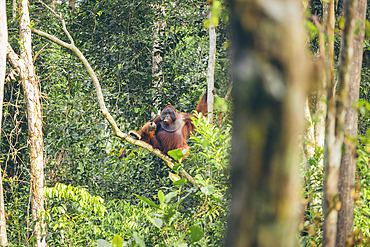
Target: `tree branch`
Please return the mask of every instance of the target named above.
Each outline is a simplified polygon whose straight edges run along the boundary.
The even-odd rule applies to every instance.
[[[63,25],[63,29],[71,41],[71,45],[65,42],[52,35],[48,34],[44,32],[31,27],[31,31],[36,34],[40,36],[48,39],[74,52],[77,56],[82,62],[89,73],[94,85],[97,95],[100,107],[101,114],[106,118],[111,127],[113,131],[112,135],[116,136],[130,143],[141,147],[145,149],[154,154],[166,162],[168,166],[172,169],[173,167],[172,159],[157,149],[155,149],[149,144],[143,141],[137,140],[122,132],[118,127],[115,121],[111,115],[108,111],[105,104],[104,99],[99,81],[97,76],[87,60],[80,50],[75,46],[72,38],[69,34],[65,26],[65,23],[61,16],[59,16],[53,11],[52,11],[57,17],[61,18]],[[184,169],[180,168],[179,172],[181,176],[186,178],[190,183],[195,184],[195,181]]]
[[[62,24],[63,31],[65,32],[72,45],[74,45],[74,41],[72,37],[68,31],[66,27],[65,21],[61,13],[59,16],[55,11],[42,1],[40,0],[38,1],[53,13],[53,14],[61,20]]]

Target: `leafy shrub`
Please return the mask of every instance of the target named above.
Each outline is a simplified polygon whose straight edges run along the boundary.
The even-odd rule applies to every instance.
[[[222,246],[226,227],[226,220],[230,198],[228,193],[229,181],[229,167],[228,162],[230,151],[230,125],[220,128],[206,123],[206,118],[199,116],[193,121],[197,129],[197,133],[191,137],[191,152],[183,164],[175,165],[176,170],[172,171],[169,176],[173,181],[172,185],[162,187],[154,194],[148,196],[136,195],[139,200],[140,209],[129,203],[124,205],[130,209],[132,213],[123,215],[116,211],[123,221],[127,221],[125,217],[138,219],[135,225],[126,226],[118,221],[111,222],[112,214],[108,213],[102,222],[110,221],[111,227],[115,227],[114,231],[110,231],[111,235],[104,234],[106,237],[97,241],[98,246],[111,246],[107,240],[112,239],[112,246],[131,246],[135,244],[151,246]],[[194,177],[196,185],[187,184],[185,179],[180,179],[177,170],[181,167],[189,171]]]

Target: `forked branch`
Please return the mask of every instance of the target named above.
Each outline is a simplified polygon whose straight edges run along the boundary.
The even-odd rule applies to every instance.
[[[115,121],[109,112],[105,104],[104,99],[99,81],[97,76],[87,60],[80,50],[76,47],[72,37],[67,30],[65,22],[62,16],[57,14],[54,10],[49,7],[41,1],[38,1],[41,3],[53,13],[57,17],[61,20],[64,32],[65,32],[71,43],[67,43],[61,40],[54,36],[44,32],[31,27],[31,31],[36,34],[40,36],[48,39],[74,52],[77,56],[82,62],[89,73],[96,91],[101,113],[107,120],[111,127],[113,131],[113,135],[118,137],[128,142],[141,147],[149,151],[157,156],[166,162],[168,166],[172,169],[173,167],[172,159],[157,149],[153,149],[151,145],[143,141],[137,140],[122,132],[118,127]],[[195,184],[195,181],[184,169],[180,168],[179,171],[180,175],[184,177],[193,184]]]

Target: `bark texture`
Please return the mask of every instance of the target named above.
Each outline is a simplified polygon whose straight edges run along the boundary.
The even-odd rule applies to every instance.
[[[31,193],[32,219],[34,223],[34,234],[36,238],[35,245],[38,247],[47,246],[45,239],[45,225],[43,221],[42,213],[44,210],[44,174],[43,151],[42,117],[41,108],[40,95],[34,70],[32,55],[30,20],[28,6],[28,0],[21,0],[19,5],[21,14],[19,22],[20,28],[20,39],[22,46],[20,50],[21,61],[19,61],[19,71],[27,107],[28,129],[30,150],[31,176]]]
[[[359,0],[355,13],[355,18],[354,22],[360,25],[355,27],[359,29],[359,32],[355,35],[353,43],[353,58],[349,65],[348,75],[349,79],[348,94],[344,130],[346,135],[345,146],[345,152],[342,156],[339,172],[339,196],[341,203],[341,209],[339,210],[338,219],[336,241],[336,246],[346,246],[346,244],[353,243],[353,224],[354,198],[353,198],[355,187],[356,153],[355,155],[356,146],[358,119],[357,109],[353,106],[359,100],[359,91],[361,74],[364,34],[364,28],[367,0]]]
[[[207,115],[208,121],[209,123],[213,123],[213,113],[214,93],[213,95],[214,87],[214,69],[215,65],[216,47],[216,35],[215,26],[213,22],[212,21],[212,13],[210,10],[209,20],[210,18],[209,31],[209,56],[208,60],[207,79]]]
[[[312,117],[310,112],[308,98],[305,102],[304,114],[306,122],[306,127],[304,133],[302,142],[303,146],[303,151],[305,158],[305,160],[309,160],[309,158],[313,156],[315,152],[315,135],[314,124],[312,121]]]
[[[161,63],[163,60],[162,56],[163,52],[164,43],[162,40],[164,32],[166,25],[166,21],[165,17],[166,15],[164,6],[160,4],[152,4],[151,6],[154,12],[157,17],[153,24],[153,37],[154,43],[153,41],[152,58],[152,71],[153,85],[155,89],[155,97],[154,106],[158,112],[159,111],[160,99],[158,96],[164,82],[163,73]]]
[[[232,201],[228,232],[226,240],[226,246],[246,247],[250,246],[279,247],[287,247],[294,246],[298,221],[298,163],[296,159],[298,150],[298,138],[303,126],[303,112],[305,100],[306,78],[309,78],[309,65],[306,60],[305,39],[303,30],[300,0],[272,0],[268,1],[248,0],[237,0],[231,2],[233,35],[233,71],[234,81],[233,92],[234,108],[232,144]]]
[[[327,121],[325,147],[325,159],[324,198],[323,202],[324,218],[324,225],[323,246],[333,247],[337,246],[336,241],[338,212],[342,205],[339,199],[338,182],[339,184],[339,169],[341,161],[342,147],[344,139],[344,132],[346,109],[348,105],[349,71],[353,56],[353,42],[355,27],[355,10],[357,6],[357,0],[345,1],[344,7],[345,11],[345,28],[343,32],[339,62],[338,79],[338,87],[335,91],[335,83],[331,81],[328,88],[328,104]]]

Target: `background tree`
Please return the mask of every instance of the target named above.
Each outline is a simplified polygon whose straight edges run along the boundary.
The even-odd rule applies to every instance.
[[[113,130],[101,114],[91,78],[83,65],[72,52],[37,35],[32,35],[35,74],[40,76],[39,84],[43,116],[45,182],[47,202],[46,215],[47,241],[50,246],[92,246],[96,244],[122,240],[123,245],[160,246],[164,245],[223,246],[230,199],[229,191],[230,124],[228,112],[209,126],[201,118],[194,122],[199,128],[189,141],[190,151],[188,158],[181,165],[194,179],[199,189],[194,188],[177,177],[177,172],[163,165],[162,161],[144,149],[121,140],[113,135]],[[75,9],[66,1],[51,1],[52,9],[64,17],[67,28],[75,43],[90,65],[100,83],[106,106],[121,132],[139,128],[168,104],[172,104],[180,111],[189,113],[194,109],[199,97],[206,89],[209,52],[208,31],[204,26],[209,14],[206,1],[133,1],[76,1]],[[0,145],[1,165],[4,172],[4,198],[7,215],[7,231],[9,243],[18,246],[30,246],[33,240],[28,211],[30,188],[30,155],[28,143],[26,103],[20,77],[8,65],[4,96],[2,141]],[[369,99],[370,81],[367,54],[365,50],[364,54],[359,103],[359,135],[356,149],[357,159],[354,217],[354,244],[366,245],[370,235],[368,196],[370,192],[369,147]],[[323,216],[320,202],[322,198],[322,153],[316,144],[313,155],[302,159],[302,164],[297,163],[304,186],[299,188],[309,203],[302,214],[297,240],[300,246],[322,245]],[[217,28],[216,52],[217,60],[214,67],[215,113],[219,110],[220,98],[227,97],[231,82],[229,51],[230,28],[228,19],[229,3],[220,1],[221,5]],[[306,39],[305,47],[309,47],[315,57],[324,54],[320,39],[326,40],[323,2],[315,0],[304,6],[307,30],[311,39]],[[63,34],[59,19],[36,0],[30,3],[32,26],[67,42],[69,38]],[[162,19],[166,24],[157,37],[161,48],[161,87],[153,88],[153,51],[155,23]],[[342,28],[342,1],[334,1],[333,75],[337,74],[337,65]],[[9,42],[16,52],[20,55],[19,14],[16,10],[14,19],[8,18]],[[320,124],[316,103],[325,101],[315,100],[320,97],[314,91],[309,99],[311,121],[315,127]],[[269,5],[261,8],[276,18],[286,10],[269,12],[273,8]],[[290,39],[288,31],[273,28],[281,39]],[[314,67],[324,68],[325,58],[315,58]],[[7,15],[12,17],[13,1],[7,0]],[[165,11],[154,12],[152,5],[161,5]],[[368,36],[363,44],[365,49],[370,50]],[[271,42],[261,31],[262,41]],[[325,75],[315,72],[322,81]],[[261,97],[260,109],[266,106]],[[279,90],[273,87],[274,98]],[[263,85],[280,85],[272,82]],[[264,138],[252,136],[257,141]],[[316,25],[315,17],[320,24]],[[301,9],[295,13],[303,13]]]
[[[336,246],[344,246],[354,242],[353,235],[353,220],[354,206],[355,184],[356,158],[356,151],[358,127],[358,113],[355,106],[359,99],[359,92],[361,77],[362,57],[363,52],[364,36],[365,18],[367,2],[366,0],[359,0],[356,7],[356,5],[352,6],[354,14],[352,25],[355,25],[353,45],[347,49],[353,49],[353,55],[348,66],[348,79],[349,83],[348,88],[345,121],[344,127],[345,136],[344,143],[345,147],[345,151],[342,155],[339,171],[339,178],[338,189],[341,206],[338,215],[338,219],[336,241]],[[345,9],[345,17],[349,18],[348,13],[349,9]],[[342,46],[341,52],[346,52],[344,47]]]
[[[30,147],[31,181],[31,188],[32,198],[31,202],[32,218],[34,229],[33,233],[35,238],[35,246],[47,246],[45,236],[45,225],[43,217],[44,205],[44,163],[43,154],[44,148],[42,130],[42,120],[40,94],[34,69],[32,55],[30,22],[29,9],[28,11],[29,4],[27,0],[22,0],[19,5],[20,15],[19,21],[20,39],[22,45],[20,49],[20,58],[16,55],[10,46],[7,47],[7,55],[11,63],[19,72],[25,97],[27,108],[28,128]]]
[[[207,115],[209,123],[213,123],[213,113],[214,93],[213,95],[214,87],[214,71],[216,55],[216,33],[215,29],[217,25],[218,21],[218,10],[220,7],[219,1],[212,1],[209,6],[209,21],[207,22],[208,26],[209,36],[209,53],[207,73],[207,109],[208,115]]]
[[[152,61],[153,29],[155,17],[148,8],[153,1],[119,3],[112,1],[79,2],[74,11],[66,4],[55,3],[55,10],[63,14],[76,46],[85,54],[101,83],[107,106],[123,131],[138,128],[145,122],[151,120],[151,115],[156,113],[152,103],[159,98],[159,109],[169,103],[174,105],[181,111],[192,112],[200,95],[204,92],[208,52],[206,45],[208,36],[202,22],[207,16],[206,3],[200,5],[196,2],[182,2],[177,5],[165,1],[167,27],[160,38],[165,45],[163,55],[164,83],[156,95],[152,86]],[[61,182],[77,188],[82,185],[93,195],[99,195],[116,210],[115,203],[126,201],[131,209],[138,208],[142,205],[133,193],[151,198],[161,189],[164,193],[173,192],[172,181],[168,179],[169,169],[164,169],[160,161],[142,150],[111,137],[111,130],[101,116],[90,78],[78,60],[69,52],[34,35],[33,40],[35,59],[35,69],[40,76],[44,117],[46,185],[51,186]],[[28,187],[24,170],[28,169],[27,152],[21,151],[27,137],[26,133],[14,130],[12,121],[21,122],[18,129],[27,127],[22,120],[22,90],[17,94],[17,76],[15,82],[7,85],[6,104],[8,111],[6,126],[9,134],[2,148],[9,158],[4,167],[12,181],[7,182],[7,206],[11,211],[10,222],[16,222],[18,218],[22,223],[9,224],[9,231],[12,241],[20,245],[29,243],[29,229],[20,226],[27,217]],[[126,239],[134,239],[133,232],[154,227],[143,214],[137,214],[127,209],[124,217],[131,215],[140,221],[140,226],[124,230],[128,217],[112,230],[106,220],[111,220],[115,213],[103,219],[98,216],[99,220],[88,219],[89,227],[86,222],[88,217],[98,217],[85,212],[75,201],[64,205],[65,198],[55,199],[48,197],[48,211],[52,216],[48,222],[48,244],[53,245],[90,245],[99,237],[109,240],[117,233],[126,232]],[[190,220],[181,220],[190,226],[197,222],[206,236],[201,241],[207,245],[208,241],[220,241],[224,227],[225,203],[223,198],[212,207],[209,203],[210,193],[206,199],[202,191],[195,193],[188,186],[182,193],[190,193],[178,215]],[[31,3],[34,26],[57,36],[61,34],[59,21],[38,2]],[[185,169],[192,168],[195,175],[201,169],[207,169],[204,180],[215,182],[224,174],[222,181],[227,178],[227,172],[222,170],[228,162],[224,162],[216,168],[210,165],[223,159],[213,160],[204,157],[201,164],[210,164],[199,167],[196,158],[189,157]],[[215,83],[221,94],[226,87],[227,63],[227,52],[222,45],[228,39],[225,31],[217,45],[222,54],[220,64],[215,66],[215,78],[224,78]],[[10,22],[10,42],[14,48],[19,41],[15,34],[19,23]],[[161,239],[160,229],[146,235],[145,242],[152,243]],[[59,206],[66,207],[69,215],[79,222],[69,221],[54,210]],[[189,240],[189,232],[186,226],[180,224],[173,238],[183,236]],[[222,155],[227,159],[227,145],[223,145]],[[91,230],[96,227],[104,231],[91,235]],[[10,133],[20,133],[16,143]],[[226,185],[218,188],[214,193],[228,189]],[[221,20],[220,30],[226,30],[226,24]],[[213,218],[208,226],[203,217]],[[19,95],[20,100],[16,101],[11,95]],[[217,134],[215,138],[223,140],[223,135]],[[78,243],[77,236],[84,236]],[[200,213],[194,216],[193,210]],[[210,184],[204,186],[215,187]]]
[[[327,125],[326,134],[325,157],[324,201],[323,209],[324,211],[324,233],[323,246],[337,246],[336,240],[338,212],[342,204],[346,202],[353,203],[349,201],[340,201],[339,194],[339,170],[342,156],[341,152],[344,141],[344,135],[345,117],[347,113],[346,107],[348,104],[350,78],[348,74],[353,57],[353,44],[354,34],[356,26],[355,17],[358,1],[346,1],[344,6],[345,14],[345,24],[343,32],[339,65],[338,76],[338,89],[336,90],[334,81],[330,82],[328,88],[328,102]],[[345,190],[349,188],[354,186],[347,182]],[[348,169],[344,169],[349,173]],[[348,231],[345,235],[349,235]]]
[[[341,187],[339,191],[343,191],[349,190],[351,194],[350,201],[340,196],[340,202],[335,206],[348,209],[354,200],[354,224],[351,223],[351,217],[344,217],[347,225],[348,224],[354,227],[354,231],[342,227],[338,220],[338,225],[334,224],[332,227],[341,232],[342,238],[347,239],[347,245],[368,244],[369,231],[362,229],[367,229],[369,223],[362,215],[366,214],[367,200],[359,193],[367,193],[367,188],[368,184],[365,182],[368,177],[368,169],[364,167],[368,160],[368,156],[365,150],[367,145],[368,133],[365,133],[364,128],[368,128],[366,123],[361,121],[361,119],[367,119],[369,106],[362,100],[366,101],[368,93],[367,87],[369,79],[368,72],[368,64],[363,62],[361,71],[360,92],[360,104],[348,103],[345,107],[346,111],[350,111],[354,110],[360,113],[358,125],[359,129],[358,133],[352,137],[345,132],[345,144],[356,148],[357,156],[355,169],[356,179],[356,186],[347,183],[344,174],[340,175],[339,183]],[[311,39],[310,45],[312,53],[323,55],[323,40],[328,40],[327,49],[328,55],[324,56],[324,62],[327,58],[331,66],[320,65],[327,71],[324,75],[328,78],[327,80],[331,85],[335,85],[335,77],[341,69],[340,56],[340,46],[342,42],[342,34],[345,24],[343,16],[344,5],[343,1],[323,3],[316,1],[310,1],[305,15],[310,16],[310,21],[307,25]],[[307,165],[308,169],[303,174],[305,186],[305,195],[311,202],[307,207],[303,219],[299,241],[301,245],[320,245],[322,241],[322,220],[324,217],[321,206],[319,202],[322,198],[323,185],[322,170],[319,165],[322,159],[321,150],[315,150],[314,155],[309,158]],[[318,103],[318,99],[319,91],[313,93],[309,100],[312,120],[318,133],[316,126],[321,126],[325,121],[321,120],[317,113],[319,108]],[[359,53],[364,55],[369,46],[368,41],[368,37],[365,36],[365,41],[359,47]],[[354,36],[360,35],[361,25],[361,21],[356,22]],[[348,86],[355,87],[355,77]],[[328,92],[329,96],[333,96],[333,86]],[[346,167],[347,175],[351,174],[349,167]],[[369,3],[366,7],[362,6],[361,8],[369,10]],[[345,245],[343,241],[342,243],[337,243],[338,246]],[[342,151],[346,150],[349,151],[349,147],[343,148]],[[358,59],[354,58],[353,62],[358,63]],[[313,22],[315,27],[310,26]],[[329,31],[323,32],[324,28]],[[328,37],[323,36],[324,32]],[[361,18],[359,14],[356,18]],[[348,206],[343,204],[348,202]],[[337,242],[339,233],[337,232]],[[355,70],[349,70],[356,73]],[[316,138],[317,141],[322,138]],[[369,23],[366,19],[365,23]],[[330,235],[334,239],[334,235]],[[369,18],[368,13],[366,18]]]
[[[273,1],[265,2],[250,0],[232,2],[234,62],[233,66],[234,82],[233,92],[234,108],[232,151],[232,202],[226,246],[294,246],[296,224],[298,217],[297,212],[297,193],[298,183],[295,159],[297,142],[303,118],[301,114],[304,105],[305,89],[306,82],[301,78],[308,78],[309,74],[304,47],[304,33],[301,26],[302,20],[300,13],[299,1]],[[272,6],[281,6],[281,8],[269,8]],[[284,32],[284,36],[278,34]]]
[[[3,113],[2,109],[4,94],[4,88],[6,69],[6,49],[8,38],[7,28],[6,7],[5,1],[0,1],[0,107],[0,137],[1,139],[2,125],[2,119]],[[0,245],[5,247],[8,243],[7,241],[6,226],[5,209],[4,205],[3,186],[2,182],[3,178],[3,173],[0,167]]]

